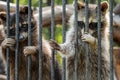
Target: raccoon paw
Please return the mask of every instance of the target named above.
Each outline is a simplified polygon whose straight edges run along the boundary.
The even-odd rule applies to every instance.
[[[96,40],[96,38],[95,38],[90,34],[86,32],[86,33],[83,34],[81,38],[82,38],[82,41],[87,42],[91,44],[94,44]]]
[[[23,52],[25,56],[29,56],[28,55],[37,53],[37,48],[34,46],[28,46],[24,47],[24,48]]]
[[[52,49],[57,50],[59,50],[60,52],[61,48],[60,45],[55,41],[54,40],[50,40],[49,43]]]
[[[1,44],[2,48],[4,48],[4,49],[8,47],[13,48],[15,44],[15,40],[11,38],[7,38],[3,40]]]

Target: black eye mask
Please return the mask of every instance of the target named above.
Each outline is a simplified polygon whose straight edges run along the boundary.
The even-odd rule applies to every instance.
[[[19,26],[19,30],[23,32],[27,32],[28,30],[28,24],[22,24],[20,28]]]
[[[97,30],[98,26],[97,28],[98,24],[97,22],[91,22],[93,23],[89,23],[89,29],[93,30]],[[79,25],[81,29],[85,28],[85,23],[82,21],[78,21],[78,27]],[[101,28],[103,28],[102,25],[103,27],[103,23],[101,21]]]
[[[28,30],[28,26],[29,28],[28,24],[22,24],[19,29],[19,30],[23,32],[27,32]],[[31,23],[31,32],[32,32],[36,29],[35,24],[36,23]]]

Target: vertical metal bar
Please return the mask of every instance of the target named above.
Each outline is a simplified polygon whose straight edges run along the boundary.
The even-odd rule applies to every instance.
[[[63,42],[65,42],[66,38],[66,0],[62,0],[62,9],[63,7],[62,16],[62,28],[63,26],[62,31],[63,31],[62,34]]]
[[[62,10],[63,8],[62,17],[62,35],[63,39],[62,37],[63,40],[63,44],[65,42],[66,38],[66,0],[62,0]],[[62,80],[66,80],[66,58],[65,57],[61,59],[64,60],[62,62],[63,66],[62,73]]]
[[[101,80],[101,0],[98,0],[98,11],[97,9],[98,15],[97,13],[98,21],[98,80]]]
[[[110,0],[110,38],[109,36],[110,42],[110,51],[109,49],[110,53],[110,80],[114,80],[114,72],[113,74],[114,70],[113,59],[113,23],[112,25],[113,21],[113,0]]]
[[[7,29],[7,35],[6,35],[8,39],[9,35],[10,25],[10,0],[7,0],[7,5],[6,9],[7,15],[6,14],[7,18],[7,23],[6,21]],[[7,54],[6,52],[7,56],[6,55],[7,62],[7,80],[10,80],[10,52],[9,54],[10,51],[8,47],[6,50]]]
[[[51,27],[48,27],[48,34],[50,40],[51,37]],[[47,0],[47,6],[51,6],[51,0]]]
[[[54,32],[55,34],[54,30],[55,26],[54,19],[54,0],[51,0],[51,39],[54,39]],[[55,63],[54,56],[54,51],[52,49],[52,58],[51,63],[52,61],[51,66],[51,80],[55,80],[55,72],[54,74],[55,70],[54,68],[55,66],[54,61]]]
[[[77,24],[78,20],[78,0],[75,0],[75,16],[74,14],[75,18],[75,80],[78,80],[78,22]]]
[[[19,0],[17,0],[16,3],[16,36],[15,37],[16,43],[15,56],[15,80],[18,80],[18,74],[19,76],[18,71],[18,64],[19,66],[18,61],[18,57],[19,53],[18,55],[19,45],[18,41],[19,27]]]
[[[28,46],[31,46],[31,13],[32,15],[31,10],[31,0],[28,0]],[[28,80],[32,80],[31,73],[31,56],[28,56]]]
[[[63,68],[62,66],[62,80],[66,80],[66,58],[64,56],[62,59]]]
[[[42,0],[39,0],[39,46],[40,44],[39,49],[39,80],[42,80]]]
[[[86,51],[86,80],[89,80],[89,52],[88,45],[89,44],[85,43]],[[85,32],[88,32],[89,22],[88,9],[88,0],[85,0]]]

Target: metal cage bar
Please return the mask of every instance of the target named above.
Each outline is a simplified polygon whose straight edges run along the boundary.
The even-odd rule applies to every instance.
[[[32,15],[31,8],[31,0],[28,0],[28,46],[31,46],[31,13]],[[32,66],[31,61],[31,56],[32,55],[28,56],[28,80],[32,80],[31,73],[31,64]]]
[[[62,0],[62,10],[63,8],[62,17],[62,32],[63,36],[62,34],[63,44],[65,42],[66,38],[66,0]],[[62,70],[63,68],[62,73],[62,80],[66,80],[66,58],[64,56],[62,59],[62,65],[63,63],[62,67],[63,65]]]
[[[77,49],[78,45],[78,22],[77,24],[78,20],[78,10],[77,12],[78,8],[78,3],[77,5],[78,1],[79,0],[74,0],[75,2],[74,1],[75,7],[74,5],[75,9],[75,12],[74,10],[75,14],[74,16],[75,18],[75,80],[78,80],[78,47]]]
[[[42,80],[42,0],[39,0],[39,80]]]
[[[86,42],[85,44],[86,50],[85,48],[86,52],[86,56],[85,54],[86,58],[86,63],[85,61],[86,65],[86,80],[89,80],[89,53],[88,44]],[[88,32],[89,24],[89,19],[88,12],[89,14],[88,9],[88,0],[85,0],[85,32]]]
[[[6,14],[7,20],[6,24],[7,26],[7,34],[6,32],[7,36],[6,34],[7,39],[9,36],[10,24],[10,0],[7,0],[7,5],[6,9],[7,15]],[[9,54],[10,51],[8,47],[6,50],[6,57],[7,61],[6,59],[7,63],[7,80],[10,80],[10,52]]]
[[[98,10],[97,8],[98,15],[97,13],[98,21],[98,80],[101,80],[101,62],[102,64],[101,59],[101,0],[98,0]]]
[[[19,58],[18,60],[19,56],[18,58],[19,52],[18,54],[19,48],[19,42],[18,38],[19,32],[19,0],[17,0],[16,3],[16,29],[15,33],[16,31],[15,35],[16,33],[15,37],[16,43],[15,56],[15,80],[18,80],[18,74],[19,76],[18,72],[18,68],[19,64],[18,62]]]
[[[109,40],[110,38],[110,51],[109,49],[110,55],[110,80],[114,80],[114,70],[113,57],[113,0],[110,0],[110,17],[109,15],[110,19],[110,35]]]
[[[56,30],[54,30],[55,28],[54,16],[55,12],[54,14],[54,0],[51,0],[51,39],[55,40],[54,39],[55,34],[54,36],[55,33],[54,31]],[[51,62],[51,80],[55,80],[55,68],[54,70],[55,66],[55,60],[54,59],[55,55],[54,57],[55,53],[53,49],[52,51],[52,55],[51,53],[52,57]]]

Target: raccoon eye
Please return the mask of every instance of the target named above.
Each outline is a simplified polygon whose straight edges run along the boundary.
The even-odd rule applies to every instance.
[[[93,22],[89,24],[89,28],[93,30],[97,30],[97,23],[93,23]]]
[[[21,26],[21,30],[23,31],[27,31],[28,29],[28,24],[25,24]]]
[[[81,28],[81,30],[84,26],[85,28],[85,25],[83,21],[78,21],[78,26],[82,27]]]

